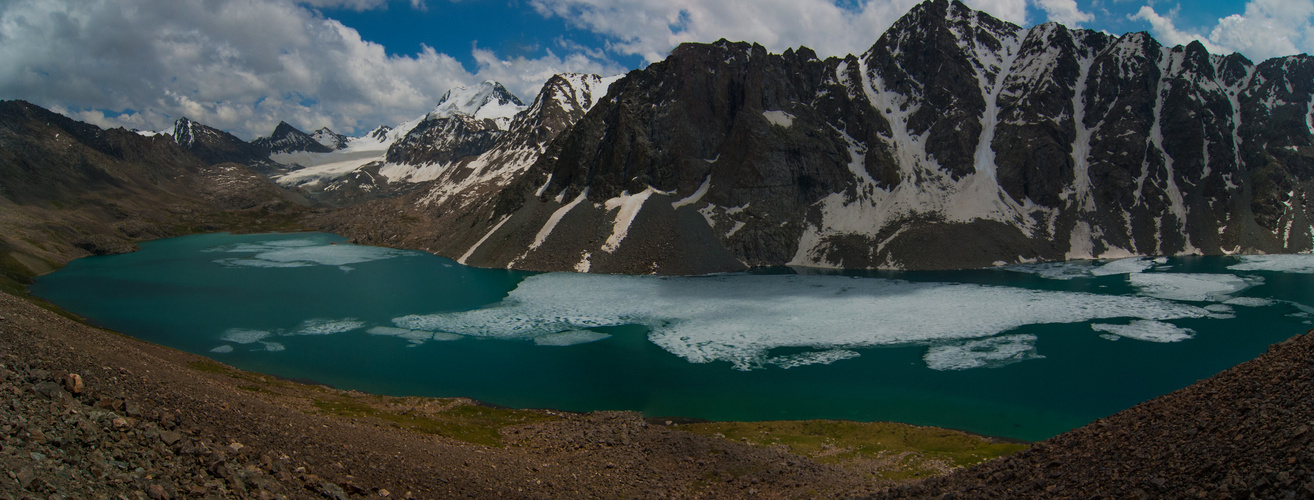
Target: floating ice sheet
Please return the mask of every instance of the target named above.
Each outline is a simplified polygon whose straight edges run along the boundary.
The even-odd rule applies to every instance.
[[[1037,275],[1047,279],[1066,280],[1090,277],[1090,272],[1095,266],[1091,261],[1068,261],[1059,262],[1032,264],[1017,264],[1000,268],[1010,271]]]
[[[1071,261],[1033,264],[1020,264],[1008,266],[1002,268],[1010,271],[1033,274],[1049,279],[1065,280],[1123,274],[1134,274],[1143,272],[1155,266],[1156,262],[1146,258],[1134,257],[1097,263],[1096,261]]]
[[[1111,261],[1091,269],[1090,274],[1097,276],[1101,276],[1123,274],[1135,274],[1140,273],[1154,266],[1154,262],[1146,258],[1127,258]]]
[[[1126,325],[1114,324],[1091,324],[1093,330],[1127,338],[1144,341],[1164,343],[1182,341],[1192,338],[1195,332],[1188,328],[1184,328],[1164,322],[1149,320],[1138,320]]]
[[[534,338],[534,344],[542,346],[569,346],[598,341],[611,337],[611,335],[587,330],[574,330],[543,335]]]
[[[413,345],[421,344],[427,341],[448,341],[459,340],[463,336],[441,332],[433,332],[383,326],[375,326],[365,331],[371,335],[393,336],[407,340]]]
[[[1222,302],[1225,304],[1244,307],[1265,307],[1273,305],[1274,301],[1270,299],[1255,297],[1235,297]]]
[[[1037,336],[1024,334],[1022,335],[1009,335],[931,346],[923,358],[930,369],[943,371],[950,370],[962,370],[987,367],[1000,367],[1030,359],[1044,358],[1036,352],[1035,343]]]
[[[310,240],[277,240],[257,243],[246,243],[216,247],[204,250],[204,252],[249,253],[254,254],[246,257],[235,257],[215,260],[214,262],[230,267],[284,268],[294,267],[306,267],[320,265],[335,266],[347,272],[353,269],[348,265],[387,259],[412,254],[412,252],[386,248],[345,244],[323,243]]]
[[[271,332],[267,331],[236,328],[232,328],[224,332],[220,338],[225,341],[241,344],[249,344],[260,341],[265,338],[271,335]]]
[[[859,357],[859,353],[850,350],[835,349],[831,350],[810,352],[774,357],[767,359],[766,363],[772,364],[784,369],[788,369],[803,366],[819,364],[830,364],[837,361]]]
[[[1228,274],[1149,273],[1141,273],[1128,276],[1131,284],[1139,289],[1142,294],[1163,299],[1200,302],[1207,301],[1225,301],[1231,299],[1230,295],[1263,282],[1261,278],[1245,278]]]
[[[1309,274],[1314,274],[1314,254],[1281,254],[1279,255],[1252,255],[1240,256],[1241,262],[1228,267],[1229,270],[1238,271],[1264,271]]]
[[[632,324],[649,327],[651,342],[693,363],[727,361],[739,370],[765,366],[768,351],[789,346],[826,350],[991,337],[1025,325],[1052,323],[1081,323],[1099,319],[1121,318],[1162,320],[1207,317],[1210,313],[1203,308],[1147,297],[1036,290],[971,284],[917,283],[885,279],[832,276],[770,276],[741,274],[700,277],[661,277],[549,273],[528,277],[498,305],[471,311],[394,318],[396,326],[410,330],[440,331],[472,336],[527,339],[563,331]]]
[[[210,350],[210,352],[217,353],[229,353],[233,352],[234,348],[230,345],[221,345]]]
[[[292,335],[325,335],[348,332],[359,329],[365,326],[365,323],[352,318],[340,319],[317,319],[305,320],[296,331],[289,333]]]
[[[283,351],[286,349],[284,345],[280,343],[276,342],[261,342],[265,348],[263,350],[271,352],[278,352]]]

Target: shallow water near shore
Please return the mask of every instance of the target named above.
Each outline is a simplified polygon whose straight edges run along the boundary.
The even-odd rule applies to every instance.
[[[945,427],[1022,440],[1044,439],[1193,383],[1261,353],[1268,345],[1311,328],[1314,307],[1314,256],[1200,257],[1025,265],[953,272],[834,272],[782,269],[703,277],[605,276],[470,268],[426,253],[352,245],[329,233],[241,235],[207,234],[144,243],[136,254],[84,258],[36,281],[31,292],[107,328],[258,372],[381,394],[468,397],[506,406],[576,410],[637,410],[649,415],[727,420],[828,419],[884,420]]]

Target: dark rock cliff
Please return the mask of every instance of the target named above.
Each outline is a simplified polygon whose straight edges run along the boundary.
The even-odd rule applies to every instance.
[[[862,55],[821,60],[804,47],[777,55],[748,43],[683,44],[664,61],[631,73],[490,202],[496,207],[481,220],[451,228],[439,254],[467,257],[471,264],[549,270],[684,273],[784,264],[832,267],[960,268],[1037,259],[1307,251],[1312,247],[1310,188],[1314,179],[1314,58],[1300,54],[1254,64],[1239,55],[1211,55],[1199,44],[1166,48],[1145,33],[1114,36],[1047,23],[1025,30],[953,1],[928,1],[911,10]]]

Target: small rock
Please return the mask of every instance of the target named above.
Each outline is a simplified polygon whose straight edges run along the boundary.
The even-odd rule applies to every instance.
[[[153,500],[168,500],[170,497],[167,491],[159,484],[152,484],[149,488],[147,494]]]
[[[36,392],[45,396],[52,400],[58,400],[62,398],[62,394],[60,393],[66,394],[63,388],[58,384],[48,381],[36,383],[33,388]]]
[[[234,441],[228,446],[228,450],[233,454],[237,454],[241,452],[241,450],[245,448],[245,446],[239,442]]]
[[[390,492],[386,489],[380,488],[377,494],[381,497],[388,497],[390,496]]]
[[[348,497],[343,489],[337,485],[327,481],[325,481],[320,483],[318,492],[325,497],[334,500],[348,500]]]
[[[181,433],[174,431],[162,431],[159,433],[159,437],[164,444],[171,446],[175,443],[179,441],[182,437]]]
[[[35,474],[31,467],[23,467],[17,472],[16,477],[21,488],[27,489],[35,478]]]
[[[116,417],[112,419],[111,424],[115,429],[127,429],[130,425],[128,421],[122,417]]]
[[[121,402],[112,398],[106,397],[102,397],[93,405],[97,408],[105,409],[110,410],[116,410],[121,408]]]
[[[74,373],[67,374],[64,379],[64,385],[66,390],[74,395],[81,394],[84,389],[84,385],[81,375]]]
[[[140,406],[136,403],[132,401],[125,401],[123,405],[123,410],[125,414],[131,417],[137,417],[141,416]]]

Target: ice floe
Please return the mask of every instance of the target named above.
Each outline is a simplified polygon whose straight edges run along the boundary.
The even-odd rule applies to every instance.
[[[365,326],[364,322],[356,320],[352,318],[332,320],[334,319],[317,319],[305,320],[297,330],[288,334],[295,335],[327,335],[347,332],[359,329]]]
[[[225,331],[219,339],[226,341],[241,344],[251,344],[262,340],[271,335],[270,331],[233,328]]]
[[[1034,274],[1047,279],[1066,280],[1090,277],[1094,264],[1090,261],[1068,261],[1062,262],[1031,264],[1019,264],[1001,267],[1001,269],[1021,273]]]
[[[1278,255],[1250,255],[1240,256],[1241,262],[1228,267],[1229,270],[1238,271],[1263,271],[1308,274],[1314,274],[1314,254],[1280,254]]]
[[[769,358],[764,362],[786,369],[802,366],[821,364],[829,364],[837,361],[859,357],[859,353],[850,350],[837,349],[809,352],[790,355],[778,356]]]
[[[1144,341],[1164,343],[1182,341],[1192,338],[1195,332],[1189,328],[1185,328],[1159,321],[1147,320],[1137,320],[1125,325],[1096,323],[1090,326],[1093,330],[1127,338]]]
[[[928,368],[941,371],[952,370],[962,370],[987,367],[1000,367],[1030,359],[1044,358],[1036,352],[1035,343],[1038,337],[1028,334],[1009,335],[931,346],[923,357]]]
[[[1065,280],[1113,275],[1141,273],[1155,266],[1158,262],[1150,259],[1138,257],[1134,257],[1101,262],[1080,260],[1060,262],[1028,264],[1019,264],[1001,267],[1006,270],[1037,275],[1047,279]]]
[[[1093,268],[1089,271],[1091,275],[1097,276],[1101,276],[1123,274],[1136,274],[1148,270],[1156,264],[1152,260],[1144,258],[1127,258],[1125,259],[1114,260]]]
[[[392,320],[399,328],[486,337],[527,339],[566,331],[631,324],[649,327],[651,342],[695,364],[724,360],[740,370],[764,366],[772,348],[804,347],[821,350],[952,341],[991,337],[1025,325],[1053,323],[1076,323],[1115,318],[1161,320],[1208,317],[1211,313],[1200,307],[1147,297],[1106,295],[955,283],[916,283],[897,280],[832,276],[772,276],[743,274],[700,277],[655,277],[550,273],[528,277],[498,305],[472,311],[399,317]]]
[[[1270,299],[1255,297],[1235,297],[1222,302],[1225,304],[1244,307],[1267,307],[1273,305],[1274,301]]]
[[[448,341],[459,340],[463,336],[449,333],[424,331],[382,326],[378,326],[368,329],[366,332],[372,335],[393,336],[407,340],[413,345],[418,345],[428,341]]]
[[[286,349],[284,345],[280,343],[276,342],[261,342],[264,347],[264,351],[274,352],[278,352],[283,351]]]
[[[286,268],[315,266],[321,265],[338,267],[345,272],[354,270],[348,265],[387,259],[414,254],[414,252],[387,248],[320,242],[309,240],[277,240],[264,242],[235,244],[206,249],[202,252],[251,253],[250,256],[219,259],[213,262],[229,267]]]
[[[233,352],[234,348],[230,345],[221,345],[210,350],[210,352],[217,353],[229,353]]]
[[[574,330],[543,335],[534,338],[534,344],[542,346],[569,346],[598,341],[611,337],[611,335],[587,330]]]
[[[1200,302],[1207,301],[1225,301],[1231,299],[1231,295],[1255,285],[1262,284],[1262,278],[1245,278],[1228,274],[1155,273],[1141,273],[1128,276],[1130,283],[1139,290],[1142,294],[1163,299]]]

